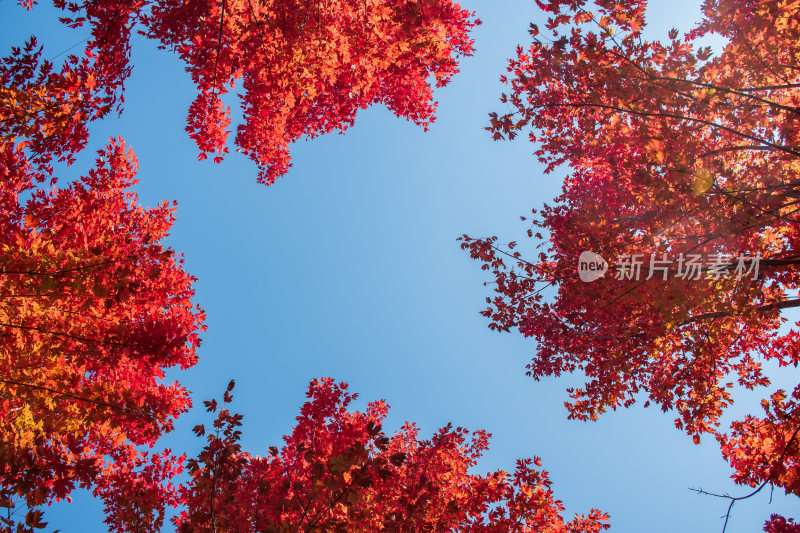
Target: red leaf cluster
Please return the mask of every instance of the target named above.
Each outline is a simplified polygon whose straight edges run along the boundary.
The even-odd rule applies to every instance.
[[[21,118],[12,102],[0,119],[22,123],[13,133],[36,139],[56,129],[73,141],[58,150],[76,151],[85,145],[85,130],[80,120],[92,120],[123,104],[124,81],[130,76],[131,36],[137,32],[158,41],[160,47],[175,51],[181,58],[199,93],[189,109],[186,129],[199,148],[201,160],[211,155],[218,163],[226,153],[231,111],[222,99],[241,80],[240,98],[245,121],[237,127],[236,146],[260,166],[259,181],[268,185],[290,169],[289,144],[300,139],[351,127],[358,111],[378,103],[386,105],[390,111],[426,128],[434,120],[435,108],[430,80],[443,87],[458,70],[458,58],[474,52],[469,32],[480,21],[451,0],[333,0],[317,3],[294,0],[234,0],[187,2],[172,0],[97,0],[81,4],[54,0],[54,5],[71,15],[61,20],[73,27],[89,25],[92,31],[82,59],[71,56],[59,73],[53,72],[52,65],[44,61],[39,78],[49,78],[43,94],[26,85],[40,56],[33,42],[26,52],[29,57],[15,59],[26,64],[29,72],[11,94],[27,111]],[[72,117],[67,120],[54,111],[56,107]]]
[[[14,526],[38,528],[38,507],[67,497],[75,486],[90,488],[106,501],[111,526],[119,530],[137,529],[128,519],[146,513],[153,528],[163,520],[164,506],[178,498],[169,481],[182,464],[169,450],[159,453],[143,451],[173,427],[173,420],[190,406],[189,394],[181,385],[164,383],[165,369],[194,366],[204,314],[191,303],[194,279],[182,269],[183,259],[161,244],[173,222],[174,207],[165,203],[146,210],[129,189],[135,183],[136,159],[121,140],[114,140],[99,152],[95,167],[85,176],[60,189],[35,185],[40,176],[22,151],[7,143],[0,150],[0,368],[0,498],[11,511],[1,519],[0,531],[17,531]]]
[[[243,452],[239,443],[242,417],[229,411],[231,384],[207,438],[208,443],[198,457],[187,462],[191,480],[182,492],[187,509],[175,521],[180,533],[222,531],[241,533],[307,531],[371,532],[375,531],[540,532],[596,533],[608,529],[607,515],[595,510],[566,523],[561,516],[563,505],[554,499],[548,474],[538,469],[539,459],[520,460],[513,475],[500,470],[483,476],[469,473],[488,446],[488,433],[445,426],[428,439],[421,440],[416,426],[408,423],[390,437],[381,428],[389,408],[384,401],[370,402],[365,412],[353,411],[348,405],[356,398],[345,384],[323,379],[312,381],[295,426],[280,449],[272,446],[264,457]],[[209,411],[217,411],[217,402],[205,402]],[[199,435],[205,434],[205,427],[194,428]]]
[[[729,436],[717,427],[735,386],[756,389],[771,383],[761,368],[766,360],[796,367],[800,359],[798,329],[782,330],[781,309],[800,306],[798,206],[800,195],[800,4],[793,0],[766,2],[715,0],[704,2],[704,19],[686,36],[673,29],[664,41],[647,41],[643,36],[645,2],[537,1],[551,16],[544,30],[531,26],[532,44],[509,61],[508,92],[500,97],[511,111],[491,114],[488,129],[495,139],[512,139],[524,131],[537,146],[536,154],[549,172],[564,164],[570,168],[560,196],[535,215],[527,236],[541,240],[538,254],[525,255],[490,239],[463,238],[461,245],[493,275],[496,294],[483,312],[493,329],[518,331],[537,340],[536,354],[527,371],[535,379],[575,371],[587,376],[584,386],[569,390],[569,417],[593,421],[603,412],[644,399],[677,414],[675,424],[699,442],[704,433],[714,434],[735,470],[734,480],[753,486],[768,481],[795,493],[797,485],[799,388],[789,394],[776,390],[764,419],[751,418],[735,423]],[[588,283],[578,277],[578,257],[589,250],[610,262],[604,278]],[[760,257],[758,276],[732,276],[741,256]],[[694,254],[706,260],[697,277],[680,276],[685,260]],[[697,39],[715,34],[727,39],[721,54],[697,45]],[[709,257],[728,268],[728,275],[715,275]],[[628,265],[637,255],[643,264],[636,278]]]

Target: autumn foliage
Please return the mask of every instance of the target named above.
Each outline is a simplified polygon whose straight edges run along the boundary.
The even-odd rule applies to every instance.
[[[237,127],[236,146],[260,166],[259,181],[269,184],[290,169],[289,144],[299,139],[350,127],[358,111],[381,102],[396,114],[426,128],[436,117],[430,80],[443,87],[458,70],[457,59],[473,53],[473,42],[468,33],[479,21],[450,0],[400,0],[387,2],[372,0],[337,0],[321,2],[290,0],[235,0],[186,2],[173,0],[97,0],[81,4],[54,0],[54,5],[66,12],[63,21],[73,27],[88,25],[92,33],[81,59],[71,55],[59,72],[41,58],[34,40],[7,70],[23,72],[6,94],[0,93],[0,118],[16,125],[11,132],[45,143],[56,142],[47,133],[57,131],[72,142],[64,148],[78,151],[86,143],[82,121],[98,119],[124,103],[124,84],[130,73],[131,36],[139,32],[178,54],[197,88],[197,96],[189,108],[186,130],[199,147],[201,160],[212,155],[217,162],[228,152],[227,139],[231,122],[230,110],[222,99],[239,81],[243,123]],[[27,111],[20,116],[19,105]]]
[[[347,385],[327,378],[311,382],[295,426],[280,449],[272,446],[260,457],[242,451],[239,442],[242,417],[229,411],[233,381],[228,387],[221,405],[214,400],[205,402],[208,412],[218,412],[212,428],[195,427],[195,434],[206,437],[208,443],[198,457],[187,462],[191,480],[181,491],[187,508],[175,521],[179,533],[226,532],[239,533],[309,531],[373,532],[378,531],[425,532],[451,531],[470,532],[599,532],[608,528],[607,516],[596,510],[565,523],[562,517],[563,505],[554,498],[547,472],[539,470],[540,459],[518,461],[514,473],[496,471],[483,476],[469,473],[488,446],[488,433],[447,426],[423,441],[416,426],[408,423],[388,437],[381,426],[389,407],[383,400],[370,403],[364,413],[349,408],[356,395],[349,393]]]
[[[160,244],[173,222],[174,207],[165,203],[152,209],[142,208],[129,188],[135,183],[136,159],[120,139],[99,152],[95,167],[87,175],[61,188],[40,186],[38,176],[23,153],[6,143],[0,153],[0,266],[0,359],[3,370],[0,380],[0,503],[7,511],[1,531],[11,531],[17,522],[38,528],[41,505],[67,497],[75,486],[90,487],[112,507],[131,504],[158,522],[165,504],[176,496],[168,484],[181,463],[169,452],[143,452],[139,446],[154,444],[160,435],[172,429],[174,419],[190,407],[189,395],[182,386],[163,382],[166,368],[194,366],[204,314],[192,304],[194,278],[182,270],[182,259]]]
[[[131,72],[131,38],[138,33],[178,55],[197,89],[185,127],[204,157],[219,162],[227,152],[232,117],[225,99],[239,95],[243,116],[233,143],[259,166],[259,182],[271,184],[291,167],[289,148],[293,141],[351,127],[358,111],[377,103],[426,129],[435,118],[434,87],[446,85],[458,70],[458,60],[473,53],[475,15],[450,0],[209,1],[141,0],[70,2],[54,0],[65,24],[91,31],[83,52],[54,65],[33,37],[0,61],[0,508],[0,533],[24,533],[45,527],[42,508],[84,487],[103,500],[111,531],[162,531],[168,506],[181,507],[173,525],[179,533],[326,531],[596,532],[608,529],[608,516],[596,510],[567,522],[538,459],[518,461],[513,472],[474,473],[490,435],[447,426],[425,440],[413,423],[388,436],[382,426],[389,407],[379,400],[360,412],[350,408],[356,396],[329,378],[312,382],[296,424],[281,445],[256,456],[240,447],[242,416],[231,412],[233,381],[220,402],[204,402],[216,420],[193,430],[208,443],[193,460],[153,447],[192,403],[185,387],[164,381],[167,369],[194,366],[205,314],[192,302],[194,278],[183,270],[183,259],[162,244],[174,220],[174,205],[140,206],[134,192],[137,159],[121,139],[110,140],[87,175],[70,181],[62,173],[88,144],[88,124],[124,107],[125,83]],[[586,375],[585,386],[569,390],[569,418],[592,421],[605,412],[643,400],[675,414],[675,425],[699,443],[705,434],[716,438],[737,482],[758,491],[770,484],[800,496],[800,390],[765,390],[762,413],[719,427],[735,388],[765,389],[771,385],[767,370],[800,364],[800,323],[786,329],[781,311],[799,306],[800,217],[800,0],[705,0],[703,19],[686,35],[673,30],[663,42],[644,39],[646,1],[536,0],[551,15],[544,32],[531,25],[532,44],[509,61],[505,114],[492,113],[488,129],[497,141],[527,133],[547,171],[569,167],[561,195],[535,214],[527,235],[540,241],[540,253],[524,254],[491,238],[463,238],[462,246],[492,274],[496,293],[483,313],[494,330],[516,330],[538,342],[528,373],[534,379],[574,372]],[[580,278],[575,263],[585,250],[609,260],[608,273],[591,282]],[[795,521],[773,514],[763,527],[769,533],[800,531]],[[701,44],[711,35],[723,38],[721,53]],[[685,276],[690,256],[704,261],[695,276]]]
[[[676,413],[675,424],[699,442],[703,433],[715,435],[738,483],[755,487],[768,482],[800,496],[800,389],[768,392],[763,413],[734,423],[726,433],[719,426],[720,416],[731,403],[733,387],[762,388],[771,384],[762,365],[796,367],[800,359],[798,328],[782,329],[781,310],[797,306],[800,191],[800,55],[800,1],[706,0],[703,20],[684,36],[674,29],[663,42],[643,38],[645,2],[537,1],[551,16],[544,31],[531,25],[532,44],[509,61],[508,92],[501,97],[511,112],[491,115],[489,130],[496,139],[512,139],[524,131],[536,145],[536,155],[549,172],[564,164],[570,168],[560,196],[535,215],[527,235],[539,241],[540,252],[521,254],[514,243],[502,247],[496,238],[462,240],[462,245],[492,273],[496,293],[483,313],[498,331],[516,330],[537,340],[536,354],[527,371],[535,379],[577,371],[587,376],[585,386],[569,390],[569,418],[587,420],[640,399]],[[584,250],[597,253],[611,263],[605,277],[588,283],[578,278],[578,257]],[[699,43],[710,35],[726,40],[720,54]],[[695,276],[685,277],[689,257],[698,256],[705,264]]]
[[[165,506],[178,503],[178,495],[170,480],[181,470],[181,460],[168,450],[149,450],[162,434],[171,430],[175,419],[192,405],[188,393],[180,384],[164,382],[166,369],[194,366],[204,313],[192,303],[194,278],[182,269],[182,258],[161,244],[174,220],[174,207],[164,203],[148,210],[139,205],[132,191],[138,162],[120,138],[102,148],[90,173],[76,180],[55,176],[54,163],[71,163],[88,142],[88,122],[107,114],[118,100],[115,92],[97,86],[98,62],[70,56],[59,70],[44,58],[34,37],[0,62],[0,266],[0,355],[3,371],[0,380],[0,480],[0,531],[30,531],[46,526],[41,508],[66,497],[77,487],[89,489],[104,501],[110,526],[133,531],[155,530],[164,520]]]
[[[114,101],[113,94],[100,95],[94,89],[92,68],[88,58],[80,59],[72,55],[64,62],[60,70],[54,68],[53,62],[43,59],[43,50],[33,36],[22,46],[13,48],[11,54],[0,60],[0,144],[15,144],[18,149],[27,148],[26,156],[34,169],[52,174],[54,161],[72,163],[75,159],[75,154],[85,148],[88,140],[87,123],[107,114]]]

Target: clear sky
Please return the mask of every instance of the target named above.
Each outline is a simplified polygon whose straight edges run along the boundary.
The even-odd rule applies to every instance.
[[[185,116],[195,91],[178,58],[138,36],[134,41],[133,74],[127,85],[125,114],[92,125],[92,151],[112,136],[123,135],[140,160],[138,193],[146,206],[165,199],[178,201],[177,221],[168,243],[186,257],[186,269],[198,278],[196,300],[209,314],[198,366],[174,375],[194,393],[195,404],[220,394],[229,379],[237,379],[235,408],[245,415],[243,446],[260,454],[291,429],[310,379],[324,375],[348,382],[361,396],[359,404],[384,397],[392,407],[386,428],[394,431],[406,420],[417,422],[426,436],[448,422],[493,433],[491,448],[478,470],[513,469],[515,458],[539,455],[570,515],[597,507],[611,514],[614,532],[720,532],[727,502],[694,494],[688,486],[740,495],[748,491],[729,482],[730,470],[712,439],[698,446],[672,426],[672,416],[638,406],[608,414],[593,424],[566,420],[564,389],[580,379],[568,377],[536,383],[523,374],[535,346],[518,334],[493,334],[479,313],[490,290],[482,284],[487,278],[455,241],[462,233],[521,241],[526,228],[518,218],[558,194],[562,174],[544,176],[528,141],[494,143],[485,130],[488,112],[500,109],[498,79],[517,44],[528,44],[528,23],[544,21],[532,0],[466,1],[462,5],[477,11],[484,24],[474,31],[478,53],[462,61],[462,71],[448,87],[437,91],[439,118],[428,133],[378,107],[365,111],[346,135],[329,135],[293,146],[294,168],[271,188],[256,184],[256,166],[234,152],[221,165],[196,161],[196,147],[184,132]],[[62,29],[48,4],[27,13],[12,0],[0,0],[0,43],[5,49],[35,32],[51,57],[86,36],[86,30]],[[759,531],[771,512],[792,515],[797,500],[766,492],[735,506],[729,533]],[[67,532],[104,532],[100,506],[85,495],[46,511],[50,527]],[[699,2],[660,0],[649,8],[650,35],[664,37],[670,27],[688,29],[699,16]],[[194,455],[204,443],[191,434],[190,427],[209,420],[199,408],[182,417],[164,444]],[[757,410],[758,395],[742,395],[732,414]],[[94,153],[89,151],[69,172],[85,172]]]

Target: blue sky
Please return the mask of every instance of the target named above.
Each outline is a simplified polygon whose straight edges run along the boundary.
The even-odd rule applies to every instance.
[[[747,491],[729,483],[730,470],[711,439],[698,446],[672,426],[672,416],[639,406],[608,414],[593,424],[566,420],[564,389],[580,380],[574,376],[536,383],[523,375],[535,346],[518,335],[492,333],[479,312],[489,291],[478,265],[459,249],[456,238],[465,232],[477,237],[496,234],[506,241],[521,239],[525,229],[518,218],[558,194],[562,174],[544,176],[528,142],[494,143],[484,130],[488,112],[500,109],[498,79],[517,44],[526,44],[528,23],[544,21],[533,1],[507,0],[483,3],[471,0],[462,5],[477,11],[484,24],[474,31],[478,53],[462,61],[462,71],[448,87],[437,91],[439,118],[428,133],[378,107],[363,112],[346,135],[329,135],[293,146],[294,168],[271,188],[256,184],[256,166],[234,152],[220,165],[196,161],[196,147],[184,132],[185,116],[195,91],[179,59],[139,37],[134,41],[133,78],[128,82],[124,116],[92,125],[92,150],[119,134],[133,147],[140,161],[138,193],[146,206],[165,199],[178,201],[177,221],[168,243],[186,256],[186,269],[198,278],[196,300],[209,314],[198,366],[174,375],[194,393],[195,403],[220,395],[228,379],[237,379],[235,408],[245,415],[244,448],[259,454],[290,430],[310,379],[324,375],[347,381],[364,402],[384,397],[392,407],[386,427],[394,431],[406,420],[416,421],[426,436],[448,422],[493,433],[491,448],[478,470],[512,469],[517,457],[540,456],[569,515],[597,507],[611,514],[614,532],[720,532],[726,502],[693,494],[689,486],[739,495]],[[5,47],[35,33],[50,57],[84,37],[86,31],[61,28],[51,7],[44,5],[27,14],[11,0],[0,0],[0,42]],[[71,505],[59,505],[46,512],[50,526],[68,532],[104,532],[100,507],[84,494]],[[771,512],[791,515],[796,501],[775,494],[771,506],[768,492],[736,505],[729,533],[758,531]],[[699,14],[699,2],[661,0],[649,8],[650,35],[663,37],[671,26],[687,30]],[[179,419],[175,433],[164,439],[165,445],[194,454],[202,445],[189,428],[208,419],[200,408]],[[731,415],[756,410],[758,395],[742,395]],[[69,172],[84,172],[93,158],[90,150]]]

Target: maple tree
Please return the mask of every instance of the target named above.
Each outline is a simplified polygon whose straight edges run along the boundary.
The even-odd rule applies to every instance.
[[[596,510],[565,523],[561,515],[564,506],[554,498],[547,472],[539,470],[540,459],[519,460],[513,475],[500,470],[483,476],[469,473],[488,446],[489,434],[445,426],[427,440],[420,440],[418,427],[409,423],[389,437],[381,427],[389,409],[384,400],[370,403],[364,412],[351,410],[350,404],[357,396],[349,392],[347,385],[328,378],[312,381],[295,426],[280,449],[271,446],[264,457],[243,452],[240,444],[242,416],[229,411],[234,383],[229,384],[221,405],[215,400],[205,402],[208,412],[218,412],[211,429],[196,425],[195,434],[207,437],[207,446],[187,464],[191,480],[180,490],[187,509],[174,519],[178,533],[223,532],[240,533],[253,532],[326,531],[368,532],[381,531],[421,532],[448,531],[479,532],[599,532],[608,528],[608,516]]]
[[[718,426],[736,385],[752,390],[770,385],[763,363],[796,367],[800,358],[798,327],[782,329],[781,310],[798,306],[800,162],[800,3],[796,1],[705,0],[702,20],[684,36],[672,29],[666,41],[644,39],[646,1],[538,0],[536,4],[550,15],[544,33],[531,24],[532,44],[509,61],[508,94],[501,95],[510,112],[490,115],[489,130],[495,139],[512,139],[524,131],[537,146],[535,154],[549,173],[564,164],[570,168],[559,197],[535,214],[527,234],[540,242],[537,255],[520,254],[514,241],[502,247],[496,237],[474,239],[464,235],[461,245],[493,275],[496,294],[482,313],[491,320],[490,327],[504,332],[514,329],[537,340],[536,353],[527,370],[533,379],[580,371],[588,379],[583,387],[569,389],[569,418],[588,420],[641,398],[677,415],[674,423],[699,443],[702,434],[713,434],[733,469],[735,482],[760,488],[770,483],[800,496],[800,389],[771,391],[763,402],[764,414],[735,422],[727,433]],[[587,283],[578,276],[578,257],[588,251],[610,262],[606,275]],[[768,531],[791,531],[798,527],[775,516],[767,524]],[[691,255],[707,260],[696,276],[685,277]],[[701,39],[715,35],[725,40],[717,55]]]
[[[292,0],[233,0],[190,2],[171,0],[96,0],[80,4],[58,0],[53,5],[67,12],[62,21],[76,28],[86,24],[91,28],[83,59],[72,55],[59,73],[48,61],[41,62],[39,78],[48,82],[26,85],[40,59],[34,43],[25,50],[26,77],[0,93],[0,106],[5,103],[8,110],[0,112],[0,119],[23,124],[17,129],[45,143],[40,137],[57,128],[73,142],[61,150],[79,151],[85,144],[83,121],[98,119],[124,103],[124,84],[130,73],[131,36],[137,32],[158,41],[160,46],[177,52],[199,91],[189,110],[186,129],[199,148],[201,160],[211,155],[218,163],[226,153],[231,111],[221,100],[241,79],[242,89],[240,95],[244,122],[237,127],[236,146],[260,166],[259,182],[270,184],[290,168],[289,145],[296,140],[350,127],[358,111],[379,102],[396,114],[426,128],[436,118],[430,78],[441,88],[458,70],[458,58],[474,52],[469,32],[479,22],[474,15],[449,0],[334,0],[313,2]],[[26,105],[27,111],[21,118],[15,105]],[[34,1],[19,0],[30,10]],[[31,125],[30,114],[42,114]]]
[[[60,70],[56,70],[52,62],[42,58],[42,49],[35,37],[31,37],[23,46],[12,48],[12,53],[0,60],[0,143],[9,144],[18,143],[17,148],[26,148],[28,161],[36,170],[52,175],[54,161],[70,163],[75,162],[75,154],[85,148],[88,140],[87,123],[108,113],[114,102],[114,93],[102,95],[94,90],[92,67],[88,58],[79,59],[72,55],[65,61]]]
[[[182,270],[183,259],[161,244],[174,221],[174,206],[165,203],[151,209],[142,208],[130,188],[135,182],[137,160],[122,140],[112,140],[98,155],[95,167],[85,176],[61,188],[42,185],[45,178],[20,147],[7,142],[0,145],[0,368],[0,531],[18,533],[44,527],[41,506],[67,497],[75,487],[90,488],[105,501],[110,525],[130,531],[147,531],[140,519],[155,527],[163,521],[165,505],[178,500],[170,480],[181,469],[181,460],[168,451],[148,451],[162,433],[172,430],[174,419],[191,405],[187,391],[179,383],[165,383],[165,369],[194,366],[205,314],[191,302],[194,278]]]

